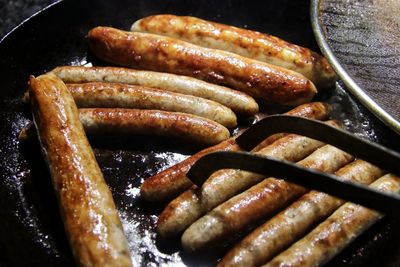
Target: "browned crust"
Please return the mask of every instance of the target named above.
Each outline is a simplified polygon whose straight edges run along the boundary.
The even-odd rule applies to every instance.
[[[288,205],[292,200],[309,191],[305,188],[279,179],[269,178],[225,202],[214,209],[194,223],[186,230],[182,237],[182,243],[184,248],[189,251],[195,251],[220,241],[223,238],[243,230],[261,219],[272,215],[280,209]],[[332,172],[351,161],[352,157],[348,154],[328,145],[326,145],[316,151],[308,157],[298,163],[300,166],[326,172]]]
[[[225,85],[244,92],[252,96],[264,99],[270,102],[289,105],[296,105],[310,101],[316,92],[315,86],[310,81],[300,74],[262,62],[239,56],[235,54],[219,50],[205,48],[172,38],[145,33],[127,32],[107,27],[96,27],[88,33],[90,48],[98,57],[106,61],[125,66],[142,68],[151,70],[168,72],[190,76],[214,83]]]
[[[67,84],[67,87],[71,93],[76,103],[79,108],[122,108],[145,109],[153,109],[192,114],[215,121],[227,127],[234,127],[237,125],[236,116],[232,110],[214,101],[194,96],[181,94],[164,90],[136,85],[130,85],[122,83],[89,82],[91,83]]]
[[[42,75],[37,78],[31,77],[29,91],[35,123],[45,158],[48,164],[53,184],[58,199],[62,220],[77,264],[81,266],[113,266],[117,263],[121,266],[132,266],[127,243],[117,211],[110,192],[104,179],[80,122],[77,108],[71,96],[62,81],[53,75]]]
[[[187,172],[197,159],[204,155],[214,151],[227,150],[236,151],[240,149],[233,139],[229,139],[220,144],[201,151],[195,154],[183,161],[145,180],[141,188],[141,194],[147,201],[163,201],[171,199],[190,187],[192,183],[186,176]],[[328,118],[330,111],[330,107],[328,104],[321,102],[313,102],[311,103],[303,104],[289,111],[284,114],[293,115],[320,120],[323,120]],[[267,138],[252,151],[255,152],[272,143],[286,134],[276,134]]]
[[[372,225],[383,217],[383,215],[373,210],[348,202],[335,211],[333,214],[320,224],[309,233],[286,250],[277,256],[264,266],[293,266],[321,266],[325,264]],[[398,194],[400,191],[400,178],[392,174],[388,174],[380,178],[370,185],[374,189],[385,192]]]
[[[200,143],[206,145],[215,145],[229,138],[230,134],[226,128],[218,123],[204,118],[189,114],[156,110],[123,109],[121,108],[87,108],[79,110],[80,114],[80,119],[85,127],[86,133],[97,133],[122,132],[138,134],[152,134],[156,135],[177,137]]]
[[[141,196],[148,201],[164,201],[172,198],[188,188],[193,184],[186,176],[186,174],[194,163],[201,157],[209,153],[217,151],[237,151],[241,150],[232,137],[218,144],[200,151],[177,164],[145,180],[141,187]]]
[[[139,20],[132,26],[132,30],[136,30],[178,38],[186,41],[212,48],[220,49],[224,48],[229,51],[237,53],[247,57],[254,58],[273,64],[282,62],[283,66],[298,72],[302,73],[314,82],[318,86],[326,87],[332,85],[336,76],[334,71],[325,58],[307,48],[290,43],[277,37],[255,31],[235,27],[188,16],[178,16],[167,14],[162,14],[145,17]],[[285,51],[289,51],[296,56],[290,60],[286,58]],[[227,45],[223,46],[224,41]]]
[[[201,80],[186,76],[160,72],[148,71],[117,67],[94,67],[72,66],[63,66],[55,68],[51,71],[67,83],[105,82],[120,83],[150,87],[178,93],[200,97],[207,99],[212,100],[230,108],[236,113],[245,116],[251,116],[258,112],[258,105],[253,98],[242,92],[225,87],[205,82]]]
[[[304,104],[298,106],[291,110],[285,113],[285,115],[297,116],[311,119],[322,120],[327,120],[331,111],[331,107],[327,103],[321,102],[312,102]],[[272,143],[280,138],[284,137],[287,133],[278,133],[268,137],[255,147],[252,151],[255,152]]]
[[[299,238],[310,229],[319,221],[327,217],[341,205],[345,201],[321,192],[311,191],[300,198],[284,210],[253,231],[231,249],[224,257],[219,264],[218,267],[237,266],[258,266],[266,262],[293,242]],[[362,160],[355,160],[334,173],[346,180],[351,180],[363,183],[368,184],[384,174],[382,170]]]
[[[265,177],[262,175],[244,171],[232,169],[220,170],[211,175],[204,184],[200,188],[194,187],[189,189],[170,202],[161,213],[157,222],[157,232],[164,237],[177,235],[183,231],[201,216],[216,206],[222,203],[237,194],[262,181]],[[285,160],[295,162],[303,159],[324,145],[322,142],[306,137],[293,134],[289,134],[270,145],[255,153],[259,155],[273,157],[277,159]],[[326,122],[336,126],[333,121]]]

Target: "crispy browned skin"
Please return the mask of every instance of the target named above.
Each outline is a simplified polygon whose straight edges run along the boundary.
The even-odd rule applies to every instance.
[[[320,120],[326,120],[329,116],[331,107],[327,104],[322,102],[310,102],[312,103],[307,103],[299,106],[285,113],[287,115],[296,116],[313,119]],[[272,135],[264,140],[253,149],[254,152],[259,150],[268,145],[272,143],[276,140],[288,134],[284,133],[278,133],[273,135]]]
[[[256,229],[247,236],[225,255],[219,265],[224,267],[231,266],[258,266],[266,262],[299,238],[314,225],[318,222],[327,217],[345,202],[322,192],[312,191],[303,196],[292,204],[287,208]],[[335,175],[341,177],[346,180],[350,179],[364,184],[368,184],[385,174],[382,170],[362,160],[356,160],[337,171]]]
[[[187,113],[192,114],[212,120],[230,128],[237,126],[236,116],[230,109],[216,102],[202,98],[148,87],[138,86],[119,83],[113,83],[93,82],[91,83],[67,84],[67,87],[71,93],[76,103],[79,108],[91,108],[95,107],[118,108],[152,109]]]
[[[186,176],[186,174],[194,163],[201,157],[209,153],[217,151],[237,151],[241,150],[233,138],[230,138],[216,145],[202,150],[179,163],[145,180],[141,187],[141,196],[145,199],[151,201],[164,201],[174,197],[181,192],[193,185],[193,184]]]
[[[131,30],[136,31],[163,35],[176,38],[202,46],[229,51],[244,56],[262,61],[301,73],[311,80],[319,87],[327,87],[332,85],[336,77],[335,73],[325,58],[309,49],[289,43],[281,39],[267,34],[208,21],[194,17],[186,16],[178,16],[166,14],[147,16],[137,21],[132,25]]]
[[[48,164],[64,225],[76,262],[80,266],[132,266],[127,243],[118,214],[111,193],[106,184],[91,148],[87,140],[82,126],[79,120],[78,110],[72,98],[62,81],[53,75],[42,75],[37,78],[31,77],[29,91],[35,123],[45,158]]]
[[[250,116],[258,113],[258,105],[253,98],[244,93],[225,87],[205,82],[201,80],[190,77],[161,72],[139,70],[117,67],[94,67],[72,66],[64,66],[56,68],[51,71],[67,83],[105,82],[121,83],[151,87],[183,94],[195,96],[215,101],[231,109],[237,114],[244,116]]]
[[[238,145],[232,140],[228,140],[213,147],[208,148],[197,153],[177,164],[145,180],[141,187],[141,194],[146,200],[153,201],[163,201],[171,199],[190,187],[192,183],[186,176],[187,172],[197,159],[204,155],[214,151],[225,150],[238,151],[239,149]],[[320,102],[313,102],[311,103],[303,104],[289,111],[284,114],[298,116],[320,120],[324,120],[329,116],[330,108],[327,104]],[[267,138],[253,150],[255,152],[284,136],[284,134],[276,134]]]
[[[283,252],[277,256],[264,266],[273,267],[283,266],[287,267],[302,266],[300,267],[315,266],[322,266],[345,248],[345,247],[376,222],[382,218],[382,214],[358,205],[351,203],[347,203],[338,209],[328,218],[308,234]],[[400,178],[391,174],[387,174],[371,184],[371,187],[380,191],[399,194],[400,190]]]
[[[268,178],[240,194],[232,198],[218,206],[195,222],[185,231],[182,237],[182,244],[185,250],[192,252],[206,247],[211,244],[214,244],[224,238],[244,230],[251,225],[269,216],[288,205],[292,201],[308,191],[306,188],[275,178]],[[350,155],[329,145],[325,145],[297,164],[301,166],[314,169],[325,172],[333,172],[349,162],[353,159]]]
[[[211,175],[203,185],[199,188],[194,187],[186,191],[169,203],[160,215],[157,224],[157,230],[160,235],[165,237],[179,234],[200,217],[207,212],[236,194],[243,191],[264,179],[266,176],[250,172],[232,169],[226,169],[218,171]],[[256,154],[294,162],[302,159],[309,155],[324,144],[322,142],[302,136],[292,134],[284,137],[276,141],[270,145],[256,152]]]
[[[93,134],[97,134],[113,132],[118,133],[147,134],[151,134],[165,136],[178,137],[197,142],[204,145],[215,145],[223,147],[219,143],[229,138],[230,133],[223,125],[208,119],[189,114],[156,110],[143,110],[115,108],[79,108],[81,122],[86,132]],[[21,130],[19,137],[19,141],[26,141],[35,133],[31,131],[31,126],[30,124]],[[163,194],[161,192],[161,199]]]
[[[87,133],[97,133],[122,132],[138,134],[152,134],[156,135],[177,137],[189,140],[206,145],[215,145],[229,138],[230,134],[226,128],[218,123],[204,118],[189,114],[156,110],[123,109],[117,108],[88,108],[79,110],[79,117]]]
[[[105,61],[120,65],[157,71],[162,71],[190,76],[230,87],[246,93],[254,97],[261,98],[271,102],[288,105],[296,105],[310,101],[317,92],[313,83],[302,75],[298,73],[259,61],[247,58],[225,51],[206,48],[168,37],[145,33],[123,31],[107,27],[96,27],[88,33],[90,48],[98,57]]]

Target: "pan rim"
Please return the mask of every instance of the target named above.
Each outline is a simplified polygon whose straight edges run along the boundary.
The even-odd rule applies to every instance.
[[[327,59],[331,65],[345,85],[349,92],[357,98],[360,102],[363,105],[370,111],[380,120],[386,125],[396,132],[396,133],[400,134],[400,121],[398,121],[381,107],[369,96],[366,93],[354,80],[351,76],[344,68],[339,61],[332,50],[327,41],[320,18],[320,6],[323,0],[311,0],[310,9],[310,14],[311,24],[314,34],[317,43],[322,53]]]
[[[56,0],[55,2],[51,3],[43,8],[37,11],[19,23],[9,31],[3,36],[0,39],[0,47],[9,37],[9,36],[29,22],[35,17],[46,11],[54,6],[55,6],[63,2],[65,0]]]

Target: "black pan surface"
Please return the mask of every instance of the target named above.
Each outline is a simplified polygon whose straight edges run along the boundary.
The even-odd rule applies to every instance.
[[[66,0],[46,9],[17,28],[0,42],[0,73],[1,77],[0,98],[0,155],[2,161],[0,167],[0,261],[9,266],[73,266],[73,259],[65,237],[49,175],[36,140],[23,144],[18,141],[18,132],[31,121],[30,111],[21,101],[30,74],[39,75],[59,65],[74,65],[99,64],[88,51],[85,35],[91,27],[104,25],[127,29],[137,19],[151,14],[166,13],[197,16],[202,18],[273,34],[295,43],[317,50],[309,21],[309,1],[280,0],[276,1],[247,1],[229,0],[215,1],[155,0],[151,1],[127,0],[111,1],[79,0]],[[118,137],[109,136],[98,138],[90,138],[94,151],[117,204],[129,242],[132,256],[135,263],[140,266],[180,265],[199,266],[215,266],[215,259],[206,260],[183,254],[176,240],[158,240],[154,230],[156,218],[162,207],[144,203],[139,197],[139,185],[148,177],[196,152],[199,148],[192,145],[165,139],[148,136],[126,136]],[[388,218],[375,226],[331,262],[331,266],[358,266],[362,265],[399,266],[399,246],[400,228],[396,222]],[[333,117],[343,122],[347,129],[362,137],[375,141],[399,151],[400,147],[399,137],[377,120],[344,90],[343,86],[339,81],[334,88],[318,97],[334,105]]]

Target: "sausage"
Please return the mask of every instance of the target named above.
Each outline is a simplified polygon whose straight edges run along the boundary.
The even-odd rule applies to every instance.
[[[80,122],[77,108],[72,97],[61,80],[51,74],[46,74],[35,78],[31,75],[29,91],[34,120],[44,156],[49,168],[53,185],[57,198],[66,233],[77,265],[82,266],[132,266],[127,241],[125,237],[118,213],[110,191],[105,182],[92,150],[87,140],[82,126]]]
[[[315,83],[318,88],[322,87],[326,88],[333,85],[336,78],[335,72],[324,57],[306,48],[292,44],[276,37],[258,32],[217,23],[204,20],[194,17],[169,15],[161,14],[146,17],[135,22],[131,27],[131,31],[145,32],[167,36],[180,39],[198,45],[210,48],[225,50],[247,57],[262,61],[298,72],[302,74]]]
[[[64,82],[71,83],[100,82],[104,82],[123,83],[151,87],[183,94],[195,96],[215,101],[229,108],[239,115],[244,116],[250,116],[256,114],[259,108],[255,100],[249,96],[241,92],[225,87],[205,82],[201,80],[185,76],[159,72],[137,70],[115,67],[93,67],[71,66],[64,66],[53,69],[52,72],[62,79]]]
[[[154,109],[179,112],[192,114],[212,120],[230,128],[237,126],[237,121],[236,116],[231,109],[213,101],[198,97],[147,87],[117,83],[91,82],[86,83],[72,84],[66,84],[75,101],[78,108],[98,108],[102,107],[109,108],[126,108],[149,109]],[[29,98],[29,94],[26,93],[23,99],[25,103]]]
[[[210,145],[217,144],[229,138],[230,132],[223,126],[216,122],[200,117],[194,115],[175,112],[171,112],[155,110],[144,110],[113,108],[79,108],[81,122],[86,132],[90,134],[97,134],[114,132],[119,133],[148,134],[177,137],[197,142],[204,145]],[[22,129],[19,135],[19,139],[22,143],[28,140],[36,134],[32,130],[31,124],[28,125]],[[161,191],[160,193],[160,198],[163,198]],[[175,183],[180,183],[176,179]],[[190,165],[186,168],[190,169]],[[155,183],[160,183],[156,180]]]
[[[227,169],[218,171],[211,175],[201,188],[193,188],[186,191],[169,203],[160,215],[157,224],[157,230],[160,235],[164,237],[178,235],[201,216],[216,206],[238,193],[263,180],[265,176],[250,172],[232,169]],[[301,160],[323,145],[323,143],[313,139],[302,136],[292,134],[278,140],[272,144],[255,153],[255,154],[273,157],[284,160],[293,161]]]
[[[214,244],[224,238],[244,230],[253,224],[269,216],[288,205],[292,201],[296,198],[307,192],[306,188],[275,178],[268,178],[257,184],[249,189],[218,206],[192,224],[182,235],[182,245],[185,250],[192,252]],[[329,145],[325,145],[297,164],[301,166],[325,172],[334,172],[342,166],[350,162],[354,157],[340,150]]]
[[[191,181],[186,177],[186,173],[190,170],[191,166],[201,157],[209,153],[217,151],[240,151],[241,149],[235,142],[234,138],[230,138],[216,145],[204,149],[169,168],[145,180],[141,187],[140,193],[143,198],[149,201],[164,201],[173,197],[193,185]]]
[[[264,266],[274,267],[277,266],[321,266],[326,263],[342,250],[350,243],[372,225],[383,217],[380,213],[352,203],[347,203],[338,209],[327,219],[319,225],[307,235],[277,256]],[[371,187],[384,192],[400,193],[400,178],[391,174],[387,174],[370,185]]]
[[[302,236],[314,225],[327,217],[345,202],[322,192],[312,191],[303,196],[283,211],[252,232],[236,245],[227,253],[219,264],[220,267],[235,266],[259,266],[268,261],[274,256]],[[340,169],[334,174],[346,180],[353,180],[364,184],[368,184],[385,174],[382,170],[362,160],[357,160]]]
[[[95,107],[118,108],[151,109],[180,112],[192,114],[212,120],[230,128],[235,127],[237,123],[235,114],[228,108],[216,102],[198,97],[171,92],[147,87],[123,84],[119,83],[108,83],[96,82],[94,83],[72,84],[67,84],[67,87],[70,91],[78,107],[89,108]]]
[[[151,134],[165,136],[172,136],[197,142],[206,145],[215,145],[229,138],[230,134],[228,129],[216,122],[200,117],[194,115],[175,112],[171,112],[155,110],[147,110],[111,108],[85,108],[79,110],[79,117],[87,133],[99,133],[124,132],[138,134]]]
[[[108,27],[97,27],[88,32],[89,45],[94,54],[105,61],[124,66],[167,72],[185,75],[222,85],[244,92],[254,97],[263,99],[269,102],[287,105],[296,105],[310,101],[317,91],[313,83],[302,75],[298,73],[259,61],[247,58],[225,51],[206,48],[168,37],[145,33],[123,31]]]
[[[145,180],[141,187],[141,196],[148,201],[163,201],[171,199],[190,187],[192,183],[185,175],[196,160],[206,154],[216,151],[239,151],[240,149],[233,139],[228,139],[220,144],[206,149],[199,152],[179,163]],[[285,114],[290,115],[299,116],[321,120],[327,119],[330,112],[330,108],[328,104],[320,102],[313,102],[311,103],[303,104],[289,111]],[[256,147],[253,151],[257,151],[284,136],[284,134],[275,134],[265,139],[261,144]]]
[[[192,188],[186,191],[169,203],[160,215],[157,222],[157,232],[163,237],[173,236],[181,233],[191,224],[204,214],[216,206],[238,193],[261,181],[265,176],[249,172],[231,169],[227,169],[218,171],[211,175],[201,188]],[[281,159],[296,161],[305,157],[319,147],[323,145],[321,142],[304,137],[295,135],[290,135],[278,140],[269,146],[255,153],[257,154],[271,156]]]
[[[297,116],[313,119],[320,120],[324,120],[328,118],[331,110],[331,108],[328,104],[321,102],[312,102],[305,104],[301,105],[285,113],[286,115]],[[257,151],[279,139],[288,134],[284,133],[278,133],[268,137],[255,147],[252,151]]]

